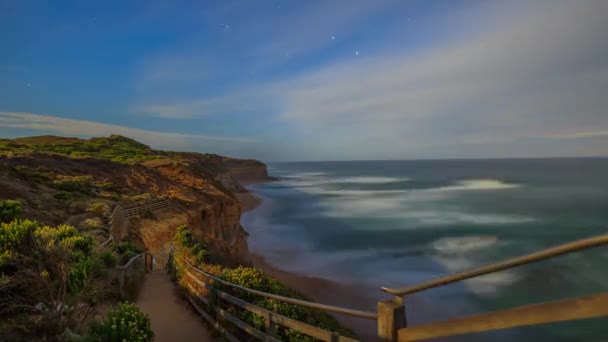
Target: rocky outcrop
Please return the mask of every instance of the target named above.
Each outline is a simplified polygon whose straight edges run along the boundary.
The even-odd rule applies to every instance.
[[[254,182],[268,180],[267,166],[263,163],[259,161],[255,160],[243,160],[231,158],[224,158],[222,165],[224,167],[238,180],[242,182]]]

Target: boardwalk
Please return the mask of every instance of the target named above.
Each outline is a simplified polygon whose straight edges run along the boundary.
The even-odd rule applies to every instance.
[[[184,341],[196,341],[200,342],[213,341],[207,327],[203,322],[203,319],[192,311],[189,304],[178,296],[176,292],[176,288],[170,280],[166,270],[158,270],[150,273],[146,276],[146,280],[136,303],[139,308],[150,316],[152,328],[156,336],[155,341],[161,342]]]

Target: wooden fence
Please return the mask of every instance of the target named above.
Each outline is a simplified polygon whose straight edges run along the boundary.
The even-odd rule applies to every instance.
[[[116,267],[118,274],[120,296],[125,300],[128,296],[130,289],[134,288],[143,280],[143,276],[154,269],[155,259],[154,255],[146,251],[133,257],[124,265]]]
[[[129,218],[140,215],[146,212],[150,212],[169,207],[170,201],[167,199],[161,200],[156,202],[144,205],[127,208],[122,210],[125,218]]]
[[[220,324],[220,317],[254,337],[264,341],[277,341],[276,326],[280,325],[323,341],[339,341],[350,342],[356,340],[300,322],[254,305],[211,286],[212,281],[238,290],[260,296],[306,307],[377,321],[378,337],[384,341],[414,341],[524,326],[597,317],[608,316],[608,293],[604,293],[530,305],[437,322],[408,327],[405,312],[405,300],[404,296],[471,278],[512,268],[599,246],[608,244],[608,234],[591,238],[577,241],[468,271],[444,277],[409,287],[395,289],[389,288],[381,288],[384,292],[394,295],[393,299],[379,302],[376,313],[355,310],[294,299],[254,290],[224,281],[195,267],[186,260],[174,262],[172,251],[169,257],[168,267],[182,264],[180,271],[200,287],[209,290],[217,296],[212,307],[215,318],[200,307],[192,297],[188,299],[196,310],[229,341],[238,341],[227,329]],[[266,331],[260,331],[220,307],[222,301],[263,317],[266,323]],[[190,293],[209,306],[210,301],[192,286],[188,285]],[[201,276],[209,281],[201,280]]]
[[[170,201],[167,199],[144,205],[132,207],[124,209],[119,205],[116,205],[110,217],[110,232],[108,239],[99,246],[104,247],[110,244],[114,241],[122,241],[129,233],[129,223],[128,219],[142,214],[142,213],[154,211],[169,207]]]
[[[379,336],[388,341],[417,341],[450,336],[532,325],[597,317],[608,316],[608,293],[604,293],[530,305],[526,305],[498,311],[415,326],[407,327],[404,311],[404,296],[423,291],[429,289],[516,267],[599,246],[608,244],[608,234],[573,242],[475,269],[440,278],[413,286],[395,289],[387,288],[381,288],[385,292],[396,296],[393,300],[380,303],[386,310],[384,314],[379,313]]]
[[[353,342],[357,340],[284,316],[252,304],[212,286],[211,282],[217,283],[256,295],[288,303],[325,311],[344,314],[365,319],[375,320],[377,317],[376,313],[362,311],[327,305],[285,297],[247,288],[225,281],[197,268],[186,260],[173,262],[173,253],[171,252],[168,266],[181,265],[180,271],[199,286],[210,291],[215,300],[204,296],[192,286],[188,285],[188,290],[193,296],[209,306],[213,302],[211,309],[215,313],[211,315],[198,305],[193,298],[189,296],[189,301],[197,311],[229,341],[239,341],[231,332],[220,324],[220,316],[224,321],[232,324],[253,337],[265,341],[277,341],[277,326],[282,326],[323,341],[332,342],[336,341],[343,342]],[[265,331],[261,331],[243,321],[228,311],[222,308],[222,304],[229,304],[259,316],[265,320]],[[196,274],[201,275],[206,281]]]

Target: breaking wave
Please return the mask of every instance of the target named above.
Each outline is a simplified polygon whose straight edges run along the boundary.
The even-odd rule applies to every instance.
[[[516,184],[506,183],[499,180],[489,179],[478,179],[474,180],[464,180],[460,181],[453,185],[450,185],[437,188],[437,190],[444,191],[456,191],[479,190],[496,190],[516,188],[520,187],[522,185]]]

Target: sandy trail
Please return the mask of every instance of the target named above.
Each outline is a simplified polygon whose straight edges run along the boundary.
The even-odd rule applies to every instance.
[[[166,341],[170,342],[175,341],[214,341],[207,327],[203,322],[203,318],[194,313],[190,308],[189,304],[178,295],[177,289],[171,281],[166,270],[157,270],[147,274],[144,284],[136,302],[136,304],[142,311],[150,316],[152,328],[155,334],[155,341],[162,342]]]

